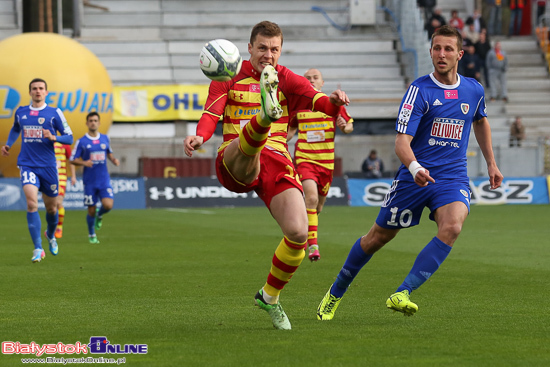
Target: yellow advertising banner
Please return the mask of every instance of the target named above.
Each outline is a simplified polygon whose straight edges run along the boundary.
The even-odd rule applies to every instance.
[[[119,86],[113,87],[114,103],[113,121],[118,122],[170,121],[173,120],[199,120],[203,110],[208,93],[209,85],[150,85],[146,86]]]

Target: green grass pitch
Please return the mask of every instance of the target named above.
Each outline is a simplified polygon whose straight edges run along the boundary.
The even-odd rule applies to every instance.
[[[414,317],[404,317],[385,308],[385,300],[405,278],[417,254],[436,233],[436,226],[425,214],[419,226],[403,231],[374,257],[358,276],[345,296],[333,321],[316,321],[316,308],[340,269],[352,244],[369,229],[378,212],[378,208],[326,207],[320,218],[318,238],[322,257],[318,263],[310,263],[306,258],[281,295],[281,302],[292,323],[293,331],[273,330],[269,315],[253,306],[253,295],[265,283],[274,251],[282,236],[275,222],[265,208],[174,209],[170,210],[114,210],[105,216],[103,227],[98,233],[101,245],[88,245],[84,211],[67,211],[64,236],[59,242],[60,253],[56,258],[46,250],[46,258],[39,264],[31,264],[32,246],[27,228],[25,212],[0,212],[0,341],[46,344],[88,342],[91,336],[105,336],[114,344],[148,344],[147,355],[104,355],[113,358],[125,357],[128,366],[416,366],[550,366],[550,306],[547,299],[550,274],[550,205],[507,206],[474,206],[448,259],[434,276],[411,296],[420,308]],[[0,354],[0,366],[19,366],[24,356]],[[80,357],[84,355],[58,355],[54,357]]]

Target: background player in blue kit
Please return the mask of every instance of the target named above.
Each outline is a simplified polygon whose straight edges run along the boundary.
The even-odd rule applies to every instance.
[[[469,212],[470,193],[466,153],[470,132],[472,126],[479,145],[487,164],[491,189],[496,189],[502,184],[503,177],[496,164],[492,148],[491,132],[487,117],[483,87],[474,79],[457,75],[458,62],[463,55],[461,34],[454,27],[442,26],[432,36],[430,53],[434,67],[433,72],[414,81],[408,89],[402,101],[396,125],[397,134],[395,144],[395,151],[402,163],[386,196],[376,221],[368,233],[355,242],[337,278],[319,305],[317,313],[318,320],[331,320],[345,292],[362,267],[372,258],[373,254],[394,238],[401,228],[407,228],[418,224],[424,207],[428,207],[431,211],[430,218],[436,222],[438,229],[437,234],[418,255],[411,270],[402,283],[386,302],[387,307],[410,316],[418,310],[418,306],[410,301],[410,293],[420,287],[439,267],[446,258],[461,231],[463,223]]]
[[[50,252],[54,255],[58,255],[58,246],[54,234],[58,220],[57,206],[58,186],[58,175],[54,147],[54,142],[71,145],[73,141],[72,132],[62,112],[59,108],[50,107],[44,102],[48,93],[47,84],[43,79],[35,78],[29,84],[29,93],[31,97],[31,105],[19,107],[15,113],[13,126],[9,134],[7,142],[1,149],[2,155],[9,156],[9,150],[22,132],[21,150],[17,162],[20,172],[21,181],[27,204],[27,221],[29,230],[34,246],[32,262],[40,262],[45,256],[42,246],[41,233],[41,221],[38,212],[38,191],[41,191],[46,210],[47,229],[45,234],[48,240]]]
[[[100,117],[97,112],[90,112],[86,118],[86,124],[89,132],[77,141],[70,160],[72,164],[84,166],[83,174],[84,192],[84,205],[88,207],[87,220],[89,235],[89,242],[93,244],[99,244],[95,231],[100,229],[102,225],[102,216],[107,213],[112,209],[114,201],[114,197],[107,166],[107,158],[118,167],[120,161],[114,157],[110,144],[110,140],[108,136],[99,133]],[[101,199],[101,208],[97,212],[96,205]]]

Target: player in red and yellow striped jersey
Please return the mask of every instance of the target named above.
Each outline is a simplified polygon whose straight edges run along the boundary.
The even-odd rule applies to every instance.
[[[65,213],[65,209],[63,206],[63,202],[65,194],[68,176],[67,175],[67,166],[69,167],[71,178],[71,184],[76,185],[75,165],[67,163],[71,155],[71,149],[70,145],[62,144],[56,142],[54,145],[58,173],[59,187],[59,193],[57,198],[58,220],[58,224],[55,233],[55,238],[61,238],[63,233],[63,226]]]
[[[298,136],[295,146],[295,162],[297,171],[302,182],[305,197],[305,201],[308,217],[308,241],[309,251],[308,258],[312,261],[318,261],[320,257],[319,248],[317,240],[318,216],[322,210],[333,178],[334,164],[334,147],[335,127],[337,126],[343,133],[348,134],[353,131],[353,120],[343,107],[343,113],[335,118],[320,112],[305,110],[300,110],[293,114],[289,125],[288,142],[298,130]],[[324,84],[323,75],[319,70],[311,68],[304,75],[316,90],[321,91]]]
[[[217,176],[223,186],[234,192],[248,192],[254,190],[264,202],[279,225],[284,235],[275,252],[267,282],[255,297],[256,304],[270,315],[274,326],[278,329],[291,330],[291,325],[278,300],[280,292],[293,275],[305,255],[304,250],[307,240],[307,215],[300,181],[295,171],[286,143],[289,117],[288,111],[307,109],[322,111],[334,117],[341,111],[341,106],[349,104],[349,99],[343,91],[337,90],[329,96],[315,90],[307,80],[278,64],[283,42],[283,34],[278,25],[267,20],[253,26],[248,47],[250,59],[243,62],[241,70],[235,78],[226,82],[211,82],[204,112],[198,124],[196,135],[186,137],[184,143],[185,153],[189,156],[213,135],[218,120],[223,119],[223,143],[219,148],[216,163]]]

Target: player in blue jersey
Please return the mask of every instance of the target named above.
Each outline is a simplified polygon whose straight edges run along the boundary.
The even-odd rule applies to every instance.
[[[408,228],[418,224],[424,208],[428,207],[431,211],[430,218],[437,223],[437,233],[418,255],[409,273],[403,282],[385,303],[387,307],[410,316],[418,310],[417,305],[410,301],[410,293],[420,287],[439,267],[446,258],[461,231],[463,223],[469,212],[470,193],[466,153],[471,127],[486,161],[491,189],[496,189],[501,185],[503,177],[496,164],[492,148],[491,132],[486,113],[484,91],[481,85],[474,79],[457,75],[458,60],[463,56],[461,35],[454,27],[442,26],[433,34],[430,52],[435,71],[430,74],[419,78],[410,85],[402,101],[396,127],[395,151],[402,164],[383,203],[376,221],[368,233],[355,242],[337,278],[319,305],[317,313],[318,320],[331,320],[345,292],[357,274],[379,249],[394,238],[402,228]]]
[[[102,225],[102,217],[112,209],[114,202],[114,197],[109,174],[107,167],[107,157],[115,166],[119,166],[119,160],[114,157],[111,147],[109,137],[99,133],[100,117],[97,112],[90,112],[86,118],[86,124],[88,128],[88,133],[78,140],[76,144],[70,159],[71,163],[78,166],[84,166],[83,172],[84,194],[84,205],[88,207],[87,220],[89,235],[89,242],[92,244],[100,244],[95,231],[100,229]],[[97,212],[96,207],[99,200],[101,201],[101,208]]]
[[[6,145],[1,148],[2,156],[9,156],[10,149],[20,135],[22,140],[20,153],[17,162],[19,168],[21,181],[27,204],[27,221],[30,234],[35,248],[33,251],[32,262],[39,262],[46,256],[42,247],[41,232],[41,221],[38,212],[38,192],[41,191],[46,210],[47,229],[45,235],[48,240],[50,252],[54,255],[58,255],[58,246],[54,235],[58,220],[57,206],[58,186],[58,175],[54,147],[56,141],[62,144],[73,144],[72,132],[61,110],[57,108],[47,106],[45,100],[48,93],[47,84],[43,79],[35,78],[29,84],[29,92],[32,103],[28,106],[20,106],[15,113],[13,126],[10,131]]]

